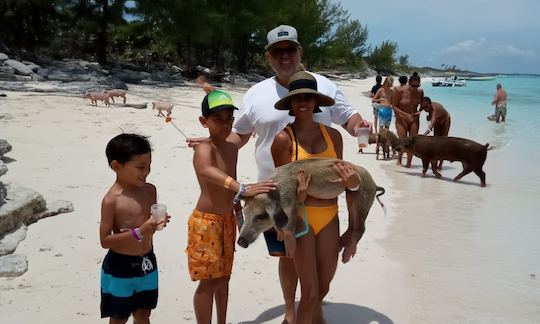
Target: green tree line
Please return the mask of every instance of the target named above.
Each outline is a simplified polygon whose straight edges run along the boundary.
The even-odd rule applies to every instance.
[[[396,59],[397,43],[387,41],[373,48],[367,43],[368,29],[357,20],[351,19],[349,13],[338,3],[328,0],[249,0],[243,1],[221,0],[9,0],[0,0],[0,49],[16,52],[25,52],[57,58],[67,57],[96,60],[102,64],[113,62],[149,65],[160,63],[169,63],[184,66],[190,69],[197,65],[213,67],[219,70],[229,69],[245,71],[264,67],[264,49],[267,31],[280,24],[288,24],[297,27],[300,41],[305,49],[304,64],[309,68],[340,68],[348,70],[364,70],[366,61],[379,71],[390,72],[403,63],[407,64],[407,57]]]

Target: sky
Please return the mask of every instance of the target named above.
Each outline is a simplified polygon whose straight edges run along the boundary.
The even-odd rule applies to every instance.
[[[368,41],[373,47],[387,40],[397,42],[399,48],[398,55],[408,55],[410,64],[417,66],[427,66],[440,68],[441,64],[454,65],[458,68],[477,72],[518,73],[540,74],[540,0],[518,0],[508,1],[486,0],[417,0],[413,1],[403,0],[368,1],[350,0],[337,0],[350,14],[350,18],[359,20],[362,26],[367,26],[369,34]]]

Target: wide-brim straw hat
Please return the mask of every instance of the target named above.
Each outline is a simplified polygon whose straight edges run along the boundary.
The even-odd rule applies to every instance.
[[[300,94],[312,94],[316,95],[317,99],[317,106],[314,111],[314,113],[321,112],[319,106],[333,106],[335,103],[334,99],[321,93],[317,91],[317,82],[314,76],[307,72],[303,71],[299,71],[292,75],[289,84],[289,93],[275,104],[275,108],[279,110],[289,110],[289,115],[294,115],[291,109],[291,105],[290,101],[293,96]]]

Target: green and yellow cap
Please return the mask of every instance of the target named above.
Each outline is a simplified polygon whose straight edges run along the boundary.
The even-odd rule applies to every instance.
[[[229,94],[223,91],[219,90],[215,90],[208,93],[205,97],[202,103],[202,115],[206,117],[213,113],[221,111],[227,109],[239,109],[234,106],[232,98]]]

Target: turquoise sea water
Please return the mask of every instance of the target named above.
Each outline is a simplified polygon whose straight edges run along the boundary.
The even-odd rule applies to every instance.
[[[540,129],[540,76],[499,76],[495,81],[467,81],[466,87],[446,88],[432,87],[430,82],[421,83],[426,96],[440,103],[450,112],[452,120],[450,136],[464,137],[494,147],[488,154],[485,166],[487,188],[479,188],[479,178],[472,172],[456,184],[450,180],[461,171],[461,163],[446,163],[442,171],[443,179],[435,179],[429,170],[426,179],[419,178],[421,161],[414,158],[412,170],[390,168],[388,172],[403,180],[397,184],[397,189],[404,192],[396,218],[386,242],[393,252],[392,256],[404,264],[409,276],[408,280],[415,289],[414,323],[540,323]],[[508,94],[508,106],[507,123],[501,124],[486,120],[486,116],[493,114],[494,108],[491,104],[498,82]],[[426,121],[424,112],[421,117],[421,133],[425,130]]]

